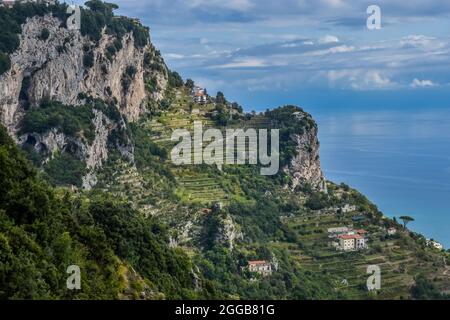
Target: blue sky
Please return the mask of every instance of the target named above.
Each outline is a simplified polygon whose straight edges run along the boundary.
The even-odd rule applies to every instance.
[[[141,18],[142,22],[151,28],[152,41],[161,52],[170,68],[206,87],[210,93],[221,89],[230,100],[237,100],[248,110],[261,110],[290,102],[307,108],[423,108],[449,107],[450,89],[450,0],[387,0],[383,1],[347,0],[287,0],[277,1],[255,0],[172,0],[114,0],[120,7],[118,13]],[[381,7],[382,30],[368,30],[366,26],[367,8],[371,3]]]

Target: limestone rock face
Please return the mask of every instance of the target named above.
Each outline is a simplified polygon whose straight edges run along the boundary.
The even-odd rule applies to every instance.
[[[88,38],[81,35],[79,31],[61,27],[61,21],[50,15],[30,18],[22,27],[19,48],[10,56],[12,68],[0,77],[0,120],[13,136],[17,131],[17,126],[23,111],[20,105],[20,92],[25,92],[32,107],[37,107],[42,100],[48,98],[59,101],[67,105],[80,105],[83,101],[79,95],[89,96],[107,101],[114,99],[119,103],[121,113],[129,121],[135,121],[142,113],[146,99],[161,99],[162,93],[167,85],[167,70],[159,71],[153,70],[145,66],[145,55],[154,56],[155,48],[149,43],[146,47],[138,49],[134,44],[134,39],[132,33],[127,34],[121,39],[122,47],[112,58],[108,59],[106,54],[108,46],[116,39],[104,32],[98,43],[94,43]],[[159,90],[148,97],[146,93],[144,77],[153,77],[157,82]],[[87,50],[93,53],[93,66],[88,68],[84,67],[84,57]],[[134,75],[128,79],[128,85],[124,89],[123,80],[128,67],[134,68]],[[48,30],[50,35],[47,40],[42,40],[39,36],[44,29]]]
[[[217,240],[227,246],[229,250],[233,250],[236,241],[239,240],[243,238],[243,234],[242,233],[237,225],[233,220],[230,215],[227,215],[221,219],[221,225],[219,229],[219,231],[217,235]]]
[[[0,120],[17,143],[28,143],[40,154],[44,156],[45,162],[51,159],[58,151],[69,152],[81,160],[85,161],[88,172],[83,179],[83,187],[90,190],[97,182],[95,172],[108,157],[108,138],[114,129],[123,129],[126,125],[125,119],[129,122],[136,121],[144,111],[148,100],[161,100],[168,83],[168,73],[164,62],[150,42],[143,49],[136,46],[131,32],[118,39],[104,31],[99,41],[95,42],[84,36],[77,30],[69,30],[63,26],[59,19],[50,15],[30,18],[22,25],[19,48],[10,55],[11,69],[0,76]],[[41,101],[47,99],[58,101],[67,106],[76,107],[86,103],[87,97],[114,103],[118,106],[121,118],[114,123],[100,111],[94,109],[95,138],[91,144],[80,138],[68,137],[54,128],[41,134],[19,132],[21,119],[29,108],[39,108]],[[134,151],[131,143],[115,146],[129,161],[134,161]],[[149,78],[156,83],[157,90],[149,93],[145,84]],[[114,55],[108,54],[108,49],[116,41],[121,43],[120,48]],[[40,37],[43,30],[48,30],[49,37],[44,40]],[[92,57],[90,64],[85,63],[87,53]],[[154,64],[161,66],[153,69]]]
[[[109,134],[112,127],[111,121],[100,112],[96,110],[94,110],[95,117],[93,121],[95,126],[95,138],[92,144],[87,147],[86,158],[86,163],[88,172],[84,178],[83,176],[83,188],[88,190],[95,186],[97,182],[95,174],[95,169],[101,167],[103,161],[107,159],[108,155],[107,143]]]
[[[307,130],[302,134],[295,134],[290,137],[296,144],[296,156],[293,158],[288,166],[284,168],[284,171],[292,177],[292,190],[301,183],[305,182],[309,184],[313,187],[325,192],[326,192],[326,186],[325,179],[321,167],[319,152],[318,130],[315,122],[313,128]],[[302,113],[294,113],[294,121],[303,119],[305,117],[310,117],[309,115]]]

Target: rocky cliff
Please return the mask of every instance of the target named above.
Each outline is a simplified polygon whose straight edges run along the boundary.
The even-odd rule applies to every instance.
[[[112,130],[125,126],[125,122],[135,122],[145,110],[148,102],[160,100],[167,85],[167,70],[163,61],[150,42],[144,47],[136,47],[133,32],[126,33],[122,38],[107,33],[105,26],[99,40],[95,41],[87,36],[83,36],[79,30],[70,30],[65,27],[60,19],[50,14],[42,16],[36,16],[27,19],[23,25],[18,49],[10,55],[11,69],[0,76],[0,120],[14,139],[21,144],[27,142],[32,144],[37,152],[46,156],[46,163],[56,152],[70,150],[80,159],[86,162],[88,172],[83,180],[83,186],[90,189],[96,181],[93,171],[101,165],[108,155],[106,145]],[[86,103],[87,98],[91,100],[96,99],[114,104],[120,112],[122,120],[113,122],[100,111],[96,111],[92,121],[95,128],[95,138],[90,142],[67,136],[54,128],[42,133],[20,131],[21,121],[28,110],[39,108],[43,100],[57,101],[67,106],[75,108]],[[146,90],[146,84],[149,80],[153,81],[155,89],[151,91]],[[120,150],[132,157],[132,153],[126,146]],[[111,47],[119,48],[111,54]],[[47,33],[47,37],[42,37],[42,33]]]
[[[98,40],[94,39],[77,30],[69,30],[60,19],[50,14],[28,18],[22,26],[19,47],[10,55],[11,69],[0,76],[0,121],[19,144],[30,143],[35,151],[44,156],[44,164],[59,152],[69,152],[86,163],[86,172],[83,178],[83,187],[90,188],[96,184],[95,172],[108,157],[107,142],[114,130],[126,131],[126,123],[139,120],[150,104],[161,101],[168,86],[169,72],[164,62],[149,40],[145,46],[136,45],[133,32],[129,32],[120,37],[110,33],[105,25]],[[120,113],[120,119],[110,119],[100,110],[95,110],[91,120],[94,127],[94,136],[90,141],[65,134],[56,128],[50,128],[45,132],[24,132],[21,127],[21,120],[29,110],[39,109],[43,100],[57,101],[66,106],[76,108],[96,99],[115,105]],[[284,169],[292,178],[292,190],[303,181],[322,189],[325,181],[320,166],[316,124],[298,134],[292,134],[290,138],[295,146],[295,155]],[[125,142],[117,146],[118,150],[129,159],[133,159],[133,147],[125,136]],[[301,121],[313,122],[309,115],[303,112],[293,112],[288,121],[305,124]]]
[[[167,75],[166,70],[156,71],[145,65],[153,62],[146,61],[145,56],[154,57],[154,48],[149,44],[143,48],[136,48],[132,32],[127,34],[122,39],[116,39],[104,31],[100,40],[96,43],[76,30],[69,30],[61,25],[61,20],[50,15],[40,17],[34,17],[30,19],[23,25],[19,48],[10,56],[12,68],[0,77],[0,110],[1,120],[10,133],[15,133],[23,110],[21,106],[21,94],[26,97],[32,107],[38,107],[42,99],[50,99],[62,102],[63,104],[76,106],[83,103],[82,97],[88,96],[108,101],[114,99],[118,102],[122,114],[129,121],[135,121],[143,111],[145,101],[149,98],[160,99],[167,84]],[[152,78],[156,79],[159,90],[150,97],[145,91],[145,78]],[[116,40],[121,42],[121,48],[113,57],[107,56],[107,49]],[[133,72],[125,88],[123,80],[129,67],[133,68]],[[86,67],[85,58],[87,49],[92,57],[92,65]],[[46,40],[39,37],[44,29],[50,33]],[[162,60],[155,62],[163,64]]]
[[[318,140],[318,129],[316,123],[308,130],[306,130],[301,134],[292,134],[290,138],[294,141],[296,148],[296,154],[290,162],[289,166],[284,169],[292,178],[292,188],[294,189],[303,182],[307,182],[312,186],[322,191],[326,192],[326,182],[321,168],[320,157],[320,144]],[[293,113],[295,120],[300,120],[308,116],[310,116],[299,112]]]

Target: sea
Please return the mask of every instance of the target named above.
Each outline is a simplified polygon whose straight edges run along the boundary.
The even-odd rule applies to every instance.
[[[415,221],[410,223],[409,228],[443,244],[445,248],[450,248],[450,110],[443,109],[431,110],[386,110],[378,109],[374,110],[361,108],[362,111],[339,109],[334,110],[328,108],[322,111],[318,110],[313,115],[319,126],[319,137],[321,145],[321,163],[327,179],[337,183],[343,182],[358,190],[368,197],[386,215],[390,217],[406,215],[413,217]]]

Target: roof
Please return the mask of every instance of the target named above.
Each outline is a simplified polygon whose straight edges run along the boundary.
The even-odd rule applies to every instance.
[[[355,231],[359,234],[366,234],[367,232],[367,231],[363,229],[359,229]]]
[[[363,239],[363,237],[357,234],[353,235],[342,235],[338,237],[341,239],[347,240],[352,239]]]
[[[263,260],[257,260],[253,261],[248,261],[248,264],[251,265],[263,265],[268,264],[267,261]]]

